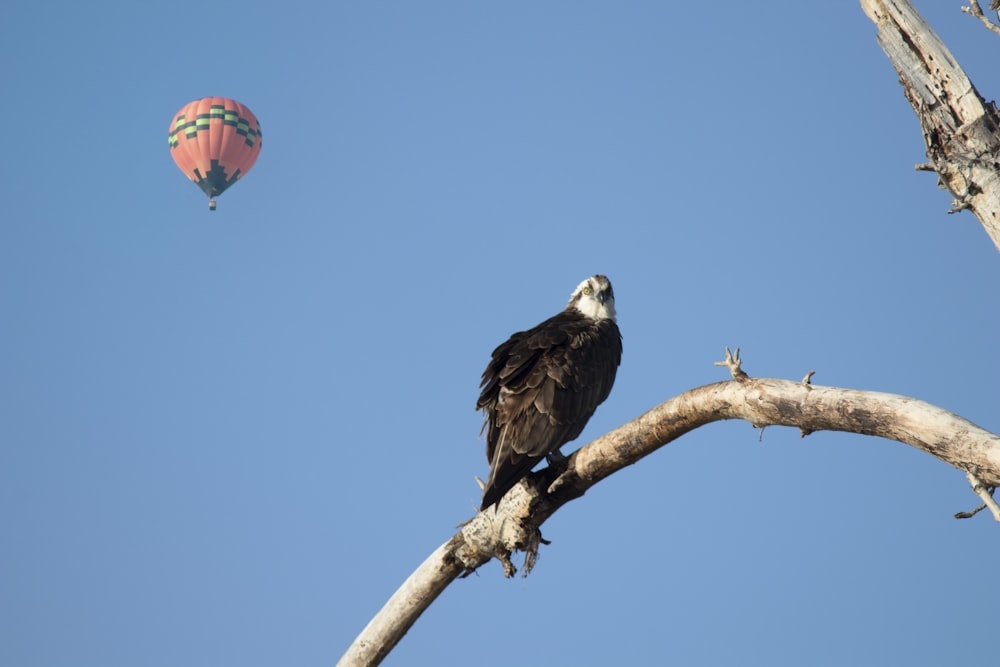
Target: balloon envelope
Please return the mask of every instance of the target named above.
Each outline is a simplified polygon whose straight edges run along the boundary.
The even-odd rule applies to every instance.
[[[169,143],[172,157],[180,169],[206,193],[210,200],[210,208],[214,208],[213,198],[223,192],[250,171],[260,153],[262,138],[259,122],[249,108],[234,100],[222,97],[206,97],[189,103],[179,110],[170,126]]]

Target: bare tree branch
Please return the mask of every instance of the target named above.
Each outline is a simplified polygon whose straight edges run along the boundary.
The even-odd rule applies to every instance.
[[[922,127],[929,165],[918,165],[917,170],[933,170],[937,172],[940,185],[950,191],[954,198],[951,213],[968,210],[975,214],[1000,251],[1000,171],[996,167],[995,155],[1000,154],[1000,114],[994,104],[985,102],[942,41],[906,0],[861,0],[862,8],[878,28],[878,42],[889,58],[900,77],[906,98],[914,109]]]
[[[989,508],[996,521],[1000,523],[1000,506],[993,497],[996,486],[992,485],[988,486],[983,484],[975,470],[971,470],[967,473],[967,477],[974,492],[982,498],[984,502],[980,509]]]
[[[542,540],[540,526],[565,503],[584,494],[594,484],[698,427],[715,421],[742,419],[758,427],[777,425],[798,427],[804,435],[821,430],[844,431],[876,436],[909,444],[975,476],[973,487],[1000,487],[1000,437],[952,413],[919,400],[898,395],[810,385],[811,372],[803,382],[751,378],[742,370],[738,352],[733,356],[727,348],[724,362],[734,379],[693,389],[670,399],[615,430],[583,446],[558,467],[549,466],[533,474],[513,488],[496,507],[477,514],[418,567],[356,639],[338,663],[342,667],[379,665],[421,614],[454,579],[469,574],[495,557],[500,561],[508,578],[517,571],[510,559],[514,550],[526,552],[525,574],[530,570]]]
[[[985,27],[996,34],[1000,35],[1000,26],[999,26],[984,15],[983,11],[977,0],[971,0],[970,7],[963,7],[962,11],[969,14],[974,17],[978,18]]]

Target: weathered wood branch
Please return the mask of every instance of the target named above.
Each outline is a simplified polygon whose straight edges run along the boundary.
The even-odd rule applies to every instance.
[[[861,0],[862,8],[878,28],[877,40],[897,71],[907,99],[915,111],[922,127],[929,165],[917,169],[932,169],[938,174],[940,185],[950,191],[954,198],[950,212],[969,210],[978,218],[995,245],[1000,250],[1000,117],[995,104],[985,102],[944,44],[907,0]]]
[[[970,7],[963,7],[962,11],[980,20],[984,27],[998,35],[1000,35],[1000,25],[998,25],[986,17],[982,9],[977,0],[970,0]],[[995,2],[991,5],[991,9],[996,9]]]
[[[338,662],[340,667],[377,665],[382,661],[434,599],[456,578],[469,574],[493,558],[499,559],[508,578],[516,571],[510,559],[513,551],[525,551],[525,574],[530,570],[542,539],[539,527],[564,504],[580,496],[593,485],[700,426],[720,420],[742,419],[756,426],[778,425],[798,427],[804,435],[821,430],[845,431],[882,437],[914,446],[975,477],[981,487],[1000,487],[1000,437],[948,411],[915,399],[898,395],[810,385],[807,377],[802,382],[750,378],[741,370],[738,356],[730,356],[725,363],[735,379],[693,389],[672,398],[626,424],[582,447],[558,467],[551,466],[531,475],[508,493],[495,509],[479,513],[417,568],[372,620]]]
[[[956,518],[970,518],[983,509],[989,508],[996,521],[1000,523],[1000,505],[993,497],[996,487],[987,485],[982,483],[975,472],[971,471],[967,473],[967,477],[974,492],[982,498],[983,504],[974,511],[955,514]]]

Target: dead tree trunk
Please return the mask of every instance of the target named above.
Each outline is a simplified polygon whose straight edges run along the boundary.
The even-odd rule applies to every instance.
[[[949,214],[969,209],[977,218],[1000,251],[1000,115],[995,104],[985,102],[945,45],[907,0],[861,0],[861,7],[878,28],[878,42],[896,69],[906,97],[914,109],[921,124],[929,163],[916,168],[937,172],[941,186],[947,189],[954,197]],[[973,0],[973,10],[979,5]]]

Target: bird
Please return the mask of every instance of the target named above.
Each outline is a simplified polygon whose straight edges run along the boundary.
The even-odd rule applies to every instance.
[[[561,458],[560,447],[578,437],[597,408],[610,394],[622,356],[622,338],[617,323],[613,288],[607,276],[598,274],[587,278],[575,288],[564,310],[528,330],[516,332],[493,350],[490,361],[482,375],[476,409],[483,412],[484,421],[481,433],[486,433],[486,455],[490,465],[489,477],[484,487],[481,510],[494,505],[544,457]]]

